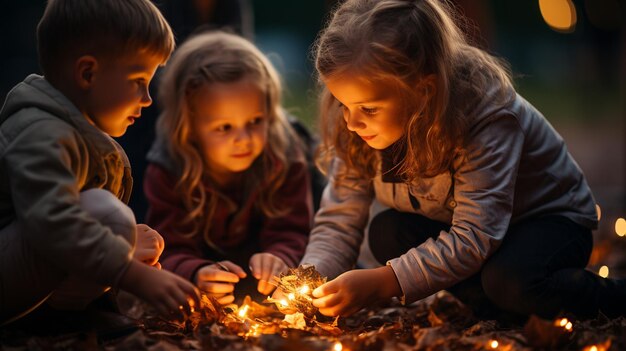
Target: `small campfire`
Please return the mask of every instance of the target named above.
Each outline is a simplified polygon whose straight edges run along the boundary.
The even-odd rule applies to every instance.
[[[284,294],[284,298],[276,299],[269,297],[260,303],[253,301],[248,295],[240,306],[233,304],[222,306],[213,298],[203,295],[200,308],[195,309],[182,326],[187,332],[201,333],[208,331],[207,335],[234,335],[250,341],[263,335],[280,335],[288,338],[290,334],[313,335],[320,337],[325,337],[327,344],[340,345],[336,338],[344,332],[337,326],[337,319],[328,318],[317,313],[317,308],[313,306],[311,292],[316,288],[326,282],[326,278],[320,276],[313,266],[307,267],[300,266],[279,277],[274,277],[274,284]]]
[[[312,291],[327,281],[312,267],[301,266],[273,279],[274,283],[284,296],[280,298],[269,297],[258,303],[246,297],[240,306],[234,304],[222,306],[214,299],[203,295],[202,304],[183,324],[174,327],[173,332],[191,336],[197,344],[193,348],[208,350],[317,350],[321,351],[466,349],[471,350],[530,350],[536,348],[594,350],[609,350],[617,336],[598,335],[592,332],[598,326],[584,322],[576,323],[564,317],[549,321],[532,316],[523,328],[513,328],[499,325],[496,321],[483,321],[476,319],[468,308],[448,293],[442,292],[410,306],[401,306],[399,302],[384,306],[373,306],[347,318],[331,318],[321,315],[312,303]],[[619,335],[626,330],[626,321],[622,318],[611,321],[606,319],[604,329],[620,330]],[[163,324],[147,326],[147,330],[156,329],[163,330]],[[626,346],[621,340],[617,345]]]
[[[626,319],[622,317],[611,320],[603,316],[587,321],[579,321],[563,316],[550,321],[533,316],[523,325],[501,324],[495,320],[478,320],[469,308],[445,291],[404,307],[397,300],[384,305],[372,305],[347,318],[331,318],[321,315],[312,304],[312,291],[327,281],[312,267],[299,267],[277,277],[272,281],[282,293],[283,297],[268,297],[257,303],[247,296],[240,305],[233,304],[222,306],[214,298],[204,295],[201,302],[183,322],[169,321],[157,316],[149,306],[135,298],[125,313],[143,322],[143,327],[132,334],[104,340],[98,335],[80,335],[72,334],[47,338],[33,337],[23,339],[0,330],[0,340],[12,340],[11,344],[0,342],[1,346],[22,345],[37,349],[98,349],[197,350],[243,350],[322,351],[465,350],[527,350],[540,349],[600,351],[626,349]]]

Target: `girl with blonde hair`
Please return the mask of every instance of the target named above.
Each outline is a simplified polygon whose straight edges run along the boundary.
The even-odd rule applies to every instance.
[[[584,176],[562,140],[541,113],[515,92],[506,64],[469,43],[457,25],[462,20],[445,0],[347,0],[338,7],[315,45],[316,67],[322,84],[320,165],[330,175],[302,263],[311,264],[332,280],[314,291],[314,303],[325,315],[348,315],[371,303],[396,297],[409,304],[446,288],[481,314],[489,311],[517,316],[536,314],[549,318],[565,310],[581,316],[594,316],[600,311],[608,315],[624,314],[625,282],[601,278],[585,269],[592,247],[592,231],[598,224],[594,199]],[[369,249],[380,266],[367,269],[353,269],[367,230]],[[383,211],[376,211],[372,204],[382,205]]]
[[[281,106],[281,87],[278,75],[270,62],[252,43],[236,35],[223,32],[206,32],[190,38],[175,52],[162,78],[158,96],[163,109],[157,124],[157,139],[149,153],[144,189],[149,205],[146,221],[163,235],[166,245],[162,260],[162,266],[192,281],[203,291],[219,299],[222,304],[234,301],[234,285],[247,275],[244,268],[249,266],[253,276],[258,280],[256,290],[265,296],[273,290],[270,279],[301,259],[306,244],[312,216],[312,202],[308,170],[303,149]]]

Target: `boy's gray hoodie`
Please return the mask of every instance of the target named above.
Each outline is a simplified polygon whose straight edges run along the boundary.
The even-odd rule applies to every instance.
[[[11,90],[0,112],[0,229],[13,221],[17,221],[28,243],[36,254],[61,270],[109,286],[115,286],[129,265],[132,255],[131,244],[91,217],[78,206],[79,192],[93,188],[107,189],[126,204],[130,196],[132,181],[128,159],[119,145],[111,138],[89,122],[68,99],[41,76],[31,75]]]

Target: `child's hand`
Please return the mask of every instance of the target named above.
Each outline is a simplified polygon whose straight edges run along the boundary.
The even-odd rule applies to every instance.
[[[144,224],[137,224],[137,231],[136,246],[133,258],[159,269],[162,268],[158,260],[164,249],[164,239],[157,231]]]
[[[364,307],[379,300],[390,299],[391,297],[401,295],[402,292],[394,272],[390,266],[386,266],[373,269],[362,269],[349,271],[344,273],[335,279],[320,286],[311,293],[316,299],[313,300],[313,305],[317,307],[322,314],[329,316],[348,316],[358,311]]]
[[[195,282],[199,289],[205,292],[209,295],[216,298],[220,304],[228,304],[234,302],[234,284],[246,277],[246,274],[242,268],[235,264],[229,261],[221,261],[221,262],[203,267],[198,270],[195,277]]]
[[[124,289],[149,303],[155,307],[162,316],[169,318],[183,320],[185,314],[189,315],[193,306],[200,306],[199,292],[192,283],[166,270],[156,270],[137,260],[132,260],[130,266],[120,280],[120,288]]]
[[[250,260],[250,268],[254,277],[259,280],[257,289],[261,294],[266,295],[270,294],[276,287],[268,283],[272,276],[277,276],[288,269],[288,267],[281,258],[269,253],[257,253],[252,256]]]

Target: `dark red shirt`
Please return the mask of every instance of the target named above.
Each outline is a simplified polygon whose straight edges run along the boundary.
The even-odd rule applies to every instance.
[[[297,266],[304,253],[312,220],[312,198],[307,165],[299,161],[291,164],[284,183],[277,193],[275,198],[278,204],[289,210],[286,214],[277,218],[267,218],[257,207],[258,188],[252,190],[238,204],[228,196],[205,184],[205,190],[218,195],[218,203],[210,225],[209,236],[212,243],[220,249],[234,249],[251,241],[258,242],[258,252],[265,252],[273,254],[280,258],[289,266]],[[192,281],[196,271],[203,266],[212,264],[216,257],[209,257],[214,250],[209,246],[201,233],[191,236],[178,234],[189,230],[181,225],[187,213],[180,194],[175,191],[177,177],[158,164],[151,163],[146,170],[144,185],[144,192],[150,205],[146,217],[146,223],[161,234],[165,241],[165,249],[161,257],[162,267]]]

